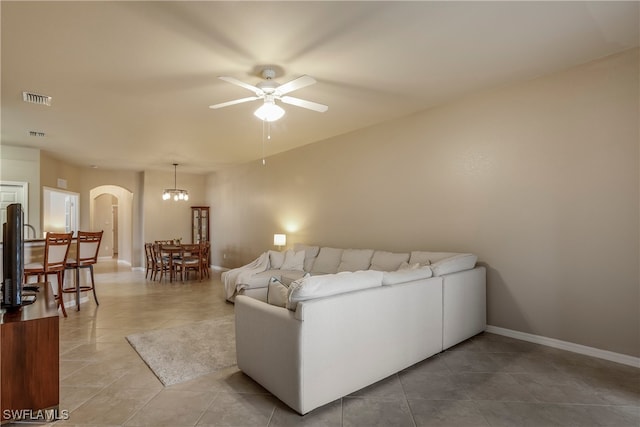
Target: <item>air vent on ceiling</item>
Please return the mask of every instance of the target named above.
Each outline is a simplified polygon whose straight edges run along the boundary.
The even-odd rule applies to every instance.
[[[38,137],[44,137],[45,135],[45,133],[44,132],[34,131],[29,131],[29,135],[31,136]]]
[[[23,91],[23,101],[36,104],[42,105],[51,106],[52,97],[35,93]]]

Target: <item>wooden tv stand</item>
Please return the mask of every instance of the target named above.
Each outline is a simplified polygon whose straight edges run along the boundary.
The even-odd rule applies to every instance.
[[[59,397],[59,320],[57,306],[50,283],[38,283],[39,288],[35,302],[15,310],[0,309],[0,424],[15,418],[15,414],[25,417],[31,415],[40,421],[47,421],[43,418],[58,413]]]

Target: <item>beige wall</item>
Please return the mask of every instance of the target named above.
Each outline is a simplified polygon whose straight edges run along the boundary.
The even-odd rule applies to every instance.
[[[639,278],[639,163],[638,50],[632,50],[557,74],[490,91],[405,118],[310,145],[268,159],[266,167],[257,162],[222,171],[208,177],[208,197],[212,208],[213,264],[234,268],[272,247],[272,234],[288,229],[288,245],[296,241],[341,247],[370,248],[405,251],[414,249],[475,252],[488,268],[488,324],[640,357]]]
[[[40,174],[40,150],[31,148],[17,147],[5,145],[0,145],[0,181],[28,182],[28,215],[24,218],[25,222],[35,227],[37,236],[41,236],[41,214],[40,203],[41,197]]]
[[[206,176],[184,173],[178,168],[177,179],[177,187],[189,191],[189,201],[162,200],[163,189],[174,187],[174,172],[145,171],[144,176],[144,238],[146,242],[152,242],[156,240],[162,240],[182,238],[183,243],[191,243],[191,206],[205,205],[205,188]]]

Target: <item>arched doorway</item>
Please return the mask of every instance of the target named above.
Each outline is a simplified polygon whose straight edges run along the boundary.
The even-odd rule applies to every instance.
[[[132,230],[133,212],[133,193],[122,187],[111,185],[102,185],[90,190],[90,224],[92,230],[104,230],[103,243],[100,250],[100,257],[115,257],[118,261],[132,265],[132,258],[133,236]]]

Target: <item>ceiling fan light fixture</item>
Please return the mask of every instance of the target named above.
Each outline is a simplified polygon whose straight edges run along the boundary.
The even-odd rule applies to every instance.
[[[274,100],[265,100],[264,104],[254,111],[254,115],[260,119],[264,121],[271,122],[275,121],[283,117],[285,113],[285,110],[279,106],[275,104]]]

